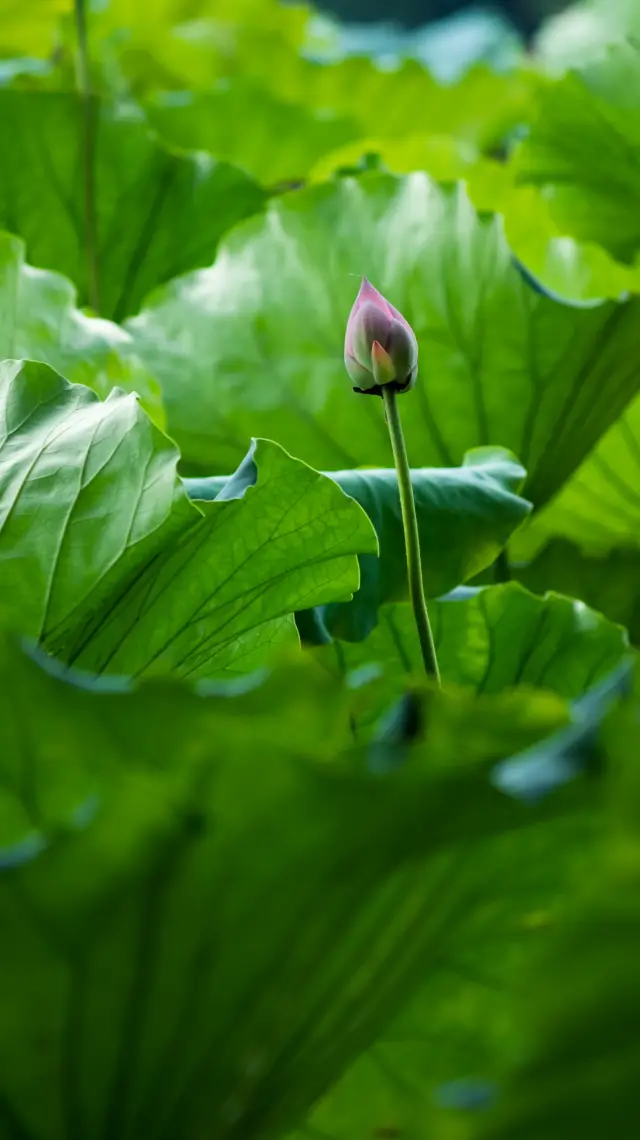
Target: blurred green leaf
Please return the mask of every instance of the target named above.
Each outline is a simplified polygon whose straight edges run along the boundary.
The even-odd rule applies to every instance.
[[[467,140],[444,134],[418,134],[395,139],[359,138],[325,154],[311,170],[309,182],[321,182],[336,174],[359,172],[358,168],[365,156],[376,156],[383,168],[397,174],[424,171],[437,181],[450,182],[459,180],[471,174],[479,161],[477,147]]]
[[[428,596],[437,596],[465,581],[493,562],[511,533],[527,516],[531,505],[517,495],[526,473],[509,453],[496,449],[482,449],[468,453],[461,468],[449,469],[425,469],[412,471],[412,481],[417,510],[425,585]],[[358,639],[367,636],[377,619],[378,607],[387,602],[407,599],[407,586],[404,536],[395,470],[366,468],[361,470],[325,473],[364,508],[375,528],[379,544],[379,555],[360,554],[360,588],[351,602],[322,607],[320,618],[324,626],[337,636]],[[184,485],[193,500],[214,500],[228,482],[221,476],[202,479],[184,479]]]
[[[337,1075],[370,1044],[396,1008],[439,963],[459,926],[465,927],[493,892],[479,872],[478,846],[528,829],[562,817],[583,800],[561,796],[533,811],[493,788],[487,763],[472,763],[464,746],[470,726],[460,705],[457,734],[416,752],[406,769],[386,779],[369,775],[359,757],[335,749],[345,728],[345,692],[303,659],[237,691],[223,684],[199,695],[167,680],[148,682],[136,691],[42,668],[5,637],[0,640],[0,909],[3,932],[0,948],[2,1102],[0,1126],[43,1140],[54,1140],[75,1130],[82,1135],[194,1136],[275,1136],[294,1125]],[[506,708],[493,704],[493,724],[504,734]],[[450,697],[431,693],[434,722]]]
[[[102,404],[87,388],[71,385],[44,365],[8,363],[0,366],[4,435],[0,443],[0,593],[11,598],[16,623],[62,660],[99,672],[134,674],[171,671],[192,677],[225,671],[247,671],[262,663],[275,644],[297,642],[293,610],[349,597],[358,584],[357,553],[376,550],[376,536],[363,510],[331,481],[291,457],[270,441],[256,443],[252,456],[258,484],[233,490],[200,510],[190,503],[176,475],[177,450],[147,419],[134,398],[115,392]]]
[[[0,56],[45,56],[54,49],[56,27],[60,18],[72,10],[74,0],[29,0],[28,6],[20,0],[0,0]]]
[[[617,261],[601,246],[591,241],[579,241],[567,235],[565,227],[553,218],[553,199],[547,198],[539,188],[528,186],[520,187],[514,186],[506,193],[504,198],[493,202],[494,207],[503,210],[505,217],[505,234],[513,251],[520,261],[548,291],[560,298],[589,306],[605,298],[618,299],[629,293],[640,293],[640,265],[630,266]],[[478,206],[481,190],[480,173],[473,167],[470,173],[472,198]]]
[[[114,386],[138,393],[143,406],[157,425],[164,428],[164,412],[159,385],[136,355],[132,338],[121,328],[111,322],[86,315],[76,308],[77,297],[73,284],[62,276],[39,269],[25,263],[23,241],[0,232],[0,358],[27,358],[47,363],[73,381],[86,385],[104,398]]]
[[[241,219],[261,208],[266,194],[247,174],[205,155],[182,155],[166,150],[155,141],[139,113],[94,100],[92,126],[94,135],[93,184],[95,188],[96,254],[100,313],[117,320],[137,311],[148,292],[178,274],[210,262],[223,233]],[[0,92],[0,149],[13,156],[0,173],[0,225],[18,232],[25,241],[29,258],[40,266],[65,273],[77,285],[82,305],[92,299],[88,264],[82,119],[82,104],[74,95],[4,90]]]
[[[353,395],[342,363],[344,330],[361,274],[365,274],[410,321],[419,339],[421,370],[416,389],[401,403],[411,464],[457,465],[474,445],[502,445],[516,453],[529,473],[524,493],[538,505],[554,494],[637,390],[640,373],[640,302],[579,310],[558,304],[532,290],[514,265],[498,218],[476,215],[461,188],[442,189],[420,173],[403,178],[372,174],[290,194],[271,203],[266,217],[249,220],[226,239],[212,268],[172,283],[128,326],[143,358],[162,382],[170,427],[192,469],[226,471],[239,461],[245,440],[255,432],[272,438],[320,469],[389,464],[389,445],[380,402]]]
[[[598,243],[614,257],[625,262],[634,262],[640,252],[640,222],[636,205],[640,194],[640,167],[637,156],[640,143],[640,49],[630,42],[610,46],[601,58],[541,89],[538,93],[536,111],[530,133],[521,146],[516,161],[518,183],[543,187],[554,220],[562,232],[584,241]]]
[[[409,1137],[414,1140],[471,1140],[484,1113],[451,1109],[443,1102],[442,1089],[464,1079],[486,1088],[490,1105],[498,1077],[520,1045],[519,1027],[513,1013],[523,979],[562,917],[573,883],[576,864],[589,866],[589,856],[593,857],[593,821],[586,812],[570,822],[559,823],[476,846],[465,876],[468,889],[466,919],[440,931],[438,958],[412,997],[401,1005],[390,1025],[380,1033],[374,1045],[359,1057],[312,1110],[306,1126],[295,1133],[296,1140],[370,1140],[374,1137]],[[486,892],[479,906],[474,905],[472,882],[485,883]],[[441,899],[446,895],[447,883],[441,878]]]
[[[528,975],[517,1007],[523,1044],[505,1069],[506,1083],[495,1116],[476,1134],[482,1137],[563,1140],[588,1140],[625,1133],[638,1108],[637,1072],[640,1059],[637,1030],[640,1017],[640,991],[636,967],[640,909],[640,848],[637,840],[640,805],[637,758],[640,747],[636,697],[612,713],[605,727],[606,759],[610,780],[603,811],[602,832],[597,861],[588,876],[582,877],[555,935]]]
[[[544,947],[564,924],[566,912],[580,880],[597,872],[601,820],[592,800],[591,808],[517,836],[504,836],[474,848],[474,874],[489,888],[480,906],[475,906],[470,895],[466,921],[442,932],[438,962],[422,982],[417,993],[399,1009],[396,1018],[315,1107],[296,1137],[321,1136],[336,1140],[368,1140],[372,1136],[398,1135],[427,1140],[434,1136],[462,1140],[475,1136],[483,1114],[472,1110],[489,1108],[500,1093],[498,1079],[522,1048],[522,1027],[517,1015],[524,980],[528,979]],[[556,747],[555,738],[539,750],[553,764]]]
[[[417,61],[406,60],[397,66],[381,68],[365,57],[347,59],[331,65],[322,65],[283,49],[275,61],[266,54],[252,61],[252,72],[279,97],[317,110],[355,117],[364,137],[398,140],[418,134],[450,134],[473,143],[483,150],[500,145],[508,133],[528,118],[538,80],[533,71],[515,70],[507,74],[497,74],[492,68],[477,64],[455,83],[441,83]]]
[[[256,73],[264,64],[263,57],[282,63],[290,57],[294,59],[309,37],[311,9],[303,4],[284,4],[276,0],[138,0],[110,0],[109,4],[97,6],[88,25],[95,63],[99,65],[107,84],[138,96],[157,90],[185,89],[206,90],[221,76]]]
[[[148,119],[170,145],[192,150],[205,150],[248,171],[264,185],[273,186],[303,179],[322,156],[358,136],[359,132],[355,122],[346,117],[319,113],[302,105],[286,102],[244,76],[218,83],[214,90],[193,94],[187,91],[160,95],[146,106]]]
[[[482,1118],[500,1096],[499,1080],[522,1052],[526,1026],[520,1014],[529,978],[531,1006],[553,970],[553,957],[545,953],[546,970],[536,970],[542,955],[561,937],[578,893],[601,875],[603,786],[597,752],[594,764],[593,739],[620,683],[609,678],[580,703],[579,721],[501,767],[503,777],[512,788],[544,790],[549,774],[573,774],[586,768],[590,774],[582,789],[591,788],[581,811],[518,835],[473,846],[474,872],[489,889],[479,907],[470,899],[465,922],[442,932],[439,959],[414,996],[399,1009],[396,1018],[315,1107],[296,1138],[323,1136],[329,1140],[368,1140],[373,1136],[406,1136],[421,1140],[470,1140],[482,1131]],[[572,987],[568,970],[561,991],[553,995],[559,1006]],[[522,689],[497,697],[484,697],[477,704],[521,696]],[[521,1136],[515,1127],[504,1136]],[[536,1095],[535,1083],[530,1082],[532,1101]],[[478,740],[477,728],[467,739]],[[531,1133],[539,1140],[545,1129]],[[545,791],[555,786],[551,778]]]

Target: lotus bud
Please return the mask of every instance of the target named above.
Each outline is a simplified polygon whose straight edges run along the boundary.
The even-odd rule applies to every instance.
[[[355,392],[382,396],[382,386],[391,385],[400,393],[412,388],[417,375],[418,347],[415,335],[406,319],[364,278],[349,317],[346,330],[344,356],[346,369],[353,383]]]

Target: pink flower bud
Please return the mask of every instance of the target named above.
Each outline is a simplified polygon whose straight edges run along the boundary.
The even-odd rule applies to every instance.
[[[418,347],[415,335],[406,319],[364,278],[349,317],[346,330],[344,356],[346,369],[354,385],[354,391],[366,394],[382,395],[381,388],[386,385],[393,385],[398,392],[406,391],[414,385],[417,374]]]

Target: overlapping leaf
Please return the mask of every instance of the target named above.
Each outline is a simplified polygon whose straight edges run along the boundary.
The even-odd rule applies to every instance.
[[[636,646],[640,644],[640,549],[625,546],[613,549],[604,556],[588,555],[566,539],[554,538],[530,561],[512,564],[512,574],[530,590],[541,593],[548,589],[581,599],[588,605],[628,630],[631,641]]]
[[[115,386],[138,393],[143,406],[157,424],[164,426],[164,413],[159,385],[137,357],[131,337],[123,329],[108,321],[88,316],[76,308],[76,293],[72,284],[62,276],[33,267],[25,262],[23,242],[14,237],[0,232],[0,359],[26,358],[47,363],[73,381],[87,385],[103,397]]]
[[[354,117],[360,126],[363,136],[397,140],[419,132],[454,135],[471,141],[484,150],[501,145],[506,134],[528,116],[537,81],[533,72],[515,71],[502,75],[481,64],[472,67],[456,83],[442,84],[416,60],[405,60],[395,68],[382,68],[366,57],[352,57],[331,65],[317,64],[284,49],[274,58],[263,54],[252,59],[252,71],[264,84],[281,98],[322,111]]]
[[[240,457],[241,441],[254,431],[269,436],[321,469],[388,464],[389,446],[380,402],[352,395],[342,361],[344,325],[363,273],[407,316],[419,339],[421,370],[417,387],[403,403],[409,455],[413,466],[459,464],[469,447],[498,444],[514,450],[530,474],[524,493],[540,504],[558,489],[637,390],[640,376],[640,302],[603,305],[587,312],[566,307],[534,292],[514,266],[497,218],[476,215],[461,189],[442,190],[419,173],[405,178],[374,174],[298,192],[271,204],[268,215],[237,228],[222,247],[214,267],[172,283],[128,326],[145,360],[162,381],[171,428],[192,466],[228,471]]]
[[[255,449],[258,483],[236,498],[222,498],[200,510],[190,503],[176,475],[177,451],[149,422],[134,397],[115,392],[102,404],[88,389],[70,384],[42,364],[3,364],[1,382],[3,438],[0,448],[0,576],[2,596],[11,598],[18,628],[35,636],[55,655],[98,672],[142,673],[161,670],[197,676],[228,670],[248,670],[260,663],[275,642],[297,640],[292,612],[305,606],[348,598],[359,583],[356,553],[376,550],[376,536],[363,510],[331,481],[290,457],[276,445],[263,440]]]
[[[429,610],[442,678],[490,694],[519,684],[551,690],[568,699],[576,699],[619,664],[627,649],[625,632],[578,601],[550,594],[540,599],[515,583],[478,589],[462,588],[447,598],[429,602]],[[320,649],[321,658],[340,672],[377,660],[396,686],[421,670],[421,656],[412,612],[408,604],[383,607],[379,625],[364,643],[350,644],[341,641]]]
[[[426,170],[441,178],[459,178],[478,151],[498,143],[505,131],[526,114],[533,81],[524,75],[498,76],[482,66],[474,69],[455,85],[442,86],[414,62],[389,75],[362,58],[323,67],[288,55],[280,68],[273,68],[258,81],[237,76],[204,93],[174,92],[158,97],[147,105],[150,120],[169,141],[181,147],[204,148],[247,169],[267,185],[307,178],[321,179],[368,153],[380,154],[393,172]]]
[[[205,155],[182,155],[168,151],[156,142],[139,114],[96,100],[92,105],[93,152],[87,158],[81,102],[74,95],[5,90],[0,92],[0,148],[13,159],[0,172],[0,225],[18,232],[26,242],[29,259],[40,266],[67,274],[78,288],[81,302],[96,304],[102,314],[118,320],[137,310],[148,292],[177,274],[211,262],[221,235],[239,220],[261,208],[265,193],[247,174]],[[95,248],[92,252],[86,205],[87,162],[92,172],[95,224]]]
[[[426,596],[436,596],[471,578],[494,561],[511,532],[525,519],[531,506],[517,494],[526,473],[509,454],[498,449],[484,449],[468,453],[461,468],[413,470],[412,477],[418,520]],[[360,555],[360,588],[352,601],[323,607],[316,615],[302,617],[301,629],[312,637],[311,621],[320,623],[318,628],[351,639],[365,638],[376,622],[379,605],[408,597],[404,537],[395,470],[369,468],[356,471],[329,472],[329,476],[364,508],[376,529],[379,545],[379,555]],[[185,480],[185,486],[193,500],[213,500],[228,483],[224,477]]]
[[[195,95],[189,92],[169,93],[146,105],[149,120],[167,143],[192,150],[207,150],[217,157],[242,167],[267,186],[276,186],[305,178],[321,157],[360,134],[354,119],[329,113],[321,114],[303,105],[279,99],[266,88],[244,78],[219,83],[213,90]]]
[[[276,67],[297,58],[297,53],[307,41],[312,10],[303,4],[283,4],[276,0],[191,0],[186,5],[177,0],[139,0],[134,5],[128,0],[111,0],[90,13],[89,31],[99,61],[104,64],[106,82],[117,81],[138,96],[150,91],[183,89],[208,90],[218,78],[239,73],[256,74],[264,67],[266,58]]]
[[[640,291],[640,234],[634,205],[639,187],[637,108],[640,104],[640,52],[632,42],[614,44],[603,54],[607,36],[602,31],[596,59],[551,84],[540,84],[532,101],[532,128],[508,164],[495,167],[498,176],[486,185],[486,170],[470,172],[472,199],[479,205],[504,212],[506,235],[517,257],[551,293],[585,304]],[[616,39],[614,5],[607,4],[595,19],[605,24],[611,16],[612,38]],[[576,33],[581,18],[576,12]]]
[[[456,735],[435,738],[427,756],[419,750],[406,770],[384,779],[367,773],[362,755],[339,756],[348,696],[301,661],[234,696],[230,686],[199,696],[169,681],[148,683],[136,692],[74,676],[63,681],[27,658],[4,636],[0,642],[0,907],[1,1069],[0,1128],[47,1140],[72,1132],[165,1139],[178,1129],[187,1140],[213,1128],[217,1137],[277,1135],[297,1124],[310,1105],[366,1046],[452,941],[454,932],[487,897],[487,881],[478,874],[477,845],[559,815],[569,806],[566,799],[531,812],[490,785],[491,764],[469,762],[465,744],[470,728],[461,704]],[[491,725],[504,734],[506,710],[487,699],[485,754],[492,752]],[[432,699],[435,724],[444,701],[437,692]]]

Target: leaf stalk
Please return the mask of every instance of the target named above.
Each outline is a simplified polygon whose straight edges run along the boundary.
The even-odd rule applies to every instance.
[[[77,42],[77,85],[81,103],[83,184],[84,202],[85,248],[88,296],[91,306],[97,314],[100,310],[100,306],[95,189],[95,124],[94,117],[95,109],[92,98],[89,65],[86,18],[86,0],[75,0],[75,22]]]

